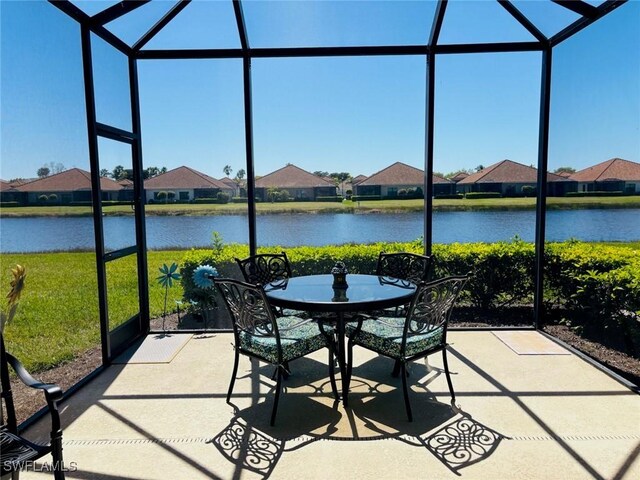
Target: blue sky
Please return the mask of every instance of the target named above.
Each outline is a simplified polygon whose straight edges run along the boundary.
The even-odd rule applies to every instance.
[[[308,170],[345,171],[368,175],[399,160],[422,168],[424,155],[425,62],[421,56],[393,57],[255,59],[252,66],[256,174],[264,175],[290,162]],[[88,161],[79,26],[46,2],[1,1],[2,56],[0,178],[34,177],[39,166],[51,162],[88,169]],[[640,2],[634,0],[554,49],[550,168],[568,165],[580,169],[616,156],[640,162]],[[443,172],[486,166],[506,158],[532,165],[537,161],[538,120],[541,54],[534,53],[439,56],[437,62],[435,170]],[[145,165],[173,168],[184,164],[219,178],[228,163],[235,171],[245,167],[242,68],[240,60],[139,62]],[[252,47],[400,44],[426,43],[434,2],[247,2],[243,4]],[[192,2],[147,48],[239,47],[230,1]],[[449,2],[440,43],[527,41],[532,39],[495,1]],[[131,125],[125,58],[97,37],[93,37],[98,121],[127,129]],[[154,0],[129,16],[107,26],[128,42],[135,42],[173,3]],[[538,1],[514,1],[548,36],[572,22],[577,16],[556,5]],[[108,140],[99,141],[101,168],[131,165],[129,148]],[[114,2],[75,2],[92,14]]]

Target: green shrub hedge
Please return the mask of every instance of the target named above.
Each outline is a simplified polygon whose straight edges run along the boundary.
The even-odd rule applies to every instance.
[[[353,196],[352,197],[352,201],[365,201],[380,200],[383,198],[379,195],[355,195]]]
[[[631,247],[577,242],[547,243],[545,250],[544,302],[548,311],[555,310],[562,311],[567,323],[579,330],[599,338],[608,337],[614,342],[621,337],[625,339],[627,351],[640,355],[640,321],[633,318],[640,318],[640,251]],[[455,274],[469,274],[470,278],[460,301],[480,311],[493,311],[513,306],[533,304],[535,249],[532,243],[515,240],[510,242],[434,245],[434,278]],[[315,247],[295,247],[286,249],[294,275],[305,275],[330,271],[337,260],[344,261],[350,273],[374,273],[379,252],[407,251],[421,254],[423,248],[420,241],[409,243],[384,243]],[[182,260],[184,299],[200,301],[209,293],[196,289],[191,278],[194,269],[203,264],[215,266],[223,277],[241,278],[234,259],[247,257],[249,253],[247,245],[227,245],[218,254],[208,250],[190,250]],[[282,251],[282,247],[260,248],[259,253],[274,253]]]
[[[234,197],[231,199],[232,203],[248,203],[248,198],[246,197]]]
[[[587,191],[585,192],[568,192],[564,195],[567,197],[596,197],[617,196],[621,196],[625,193],[621,191]]]
[[[198,204],[224,204],[228,203],[230,199],[229,195],[223,192],[219,192],[215,198],[207,197],[197,198],[193,199],[191,203]]]
[[[468,199],[480,199],[497,198],[501,198],[502,196],[503,195],[499,192],[469,192],[465,194],[465,198]]]
[[[322,202],[341,202],[343,198],[342,196],[337,195],[335,196],[320,196],[316,197],[315,201]]]
[[[465,194],[459,193],[456,194],[443,194],[435,195],[434,198],[437,199],[463,199]]]

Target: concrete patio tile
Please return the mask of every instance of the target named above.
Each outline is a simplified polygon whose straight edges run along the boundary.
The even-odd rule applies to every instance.
[[[415,422],[407,422],[401,390],[401,379],[391,377],[392,362],[360,348],[355,351],[354,377],[347,410],[333,398],[328,380],[327,353],[322,351],[291,363],[292,376],[284,382],[275,428],[269,426],[273,397],[272,367],[242,357],[231,406],[225,400],[233,360],[232,335],[222,333],[195,336],[169,364],[112,366],[63,404],[64,458],[78,467],[78,472],[68,472],[68,478],[143,479],[194,478],[352,478],[356,479],[413,478],[527,479],[640,478],[640,397],[577,356],[517,355],[490,332],[450,332],[451,351],[448,357],[460,411],[450,409],[450,397],[439,354],[412,366],[409,381]],[[37,438],[46,438],[47,422],[39,422],[27,432]],[[51,474],[23,472],[23,478],[50,478]]]

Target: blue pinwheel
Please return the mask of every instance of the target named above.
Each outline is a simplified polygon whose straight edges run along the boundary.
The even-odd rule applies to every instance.
[[[164,264],[159,269],[161,275],[157,277],[158,283],[165,288],[164,304],[163,319],[163,325],[162,329],[165,330],[165,324],[167,309],[167,304],[168,292],[169,288],[173,286],[173,281],[176,280],[177,281],[181,279],[180,273],[177,273],[178,266],[175,262],[170,265]]]
[[[219,276],[217,269],[209,265],[201,265],[194,270],[193,274],[193,278],[194,284],[198,287],[202,289],[208,289],[214,286],[213,277]]]
[[[176,273],[179,266],[174,262],[169,266],[164,263],[162,267],[158,268],[162,275],[158,276],[157,280],[160,285],[166,288],[169,288],[173,286],[173,281],[176,280],[176,281],[181,279],[180,273]]]

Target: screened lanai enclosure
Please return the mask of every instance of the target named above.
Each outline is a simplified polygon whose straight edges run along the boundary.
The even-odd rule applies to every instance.
[[[622,0],[592,1],[492,1],[356,2],[158,1],[48,1],[29,7],[46,11],[31,26],[26,15],[22,29],[38,29],[50,36],[46,50],[64,70],[65,86],[52,76],[52,90],[68,91],[74,98],[73,118],[63,134],[84,146],[90,178],[93,236],[89,250],[95,253],[96,284],[103,363],[107,364],[128,345],[151,330],[150,301],[161,302],[162,291],[151,292],[158,261],[149,234],[178,236],[181,229],[171,225],[170,216],[156,217],[159,196],[145,180],[145,170],[156,166],[169,146],[184,175],[199,175],[206,164],[204,189],[230,162],[241,175],[244,203],[235,204],[237,216],[225,218],[225,241],[246,245],[251,255],[266,245],[316,245],[364,241],[357,233],[376,228],[389,229],[389,241],[412,241],[421,235],[425,254],[430,255],[442,244],[480,242],[478,218],[465,218],[456,227],[437,221],[434,207],[437,173],[448,170],[447,158],[457,155],[451,145],[466,142],[479,148],[497,144],[495,158],[469,159],[469,168],[507,158],[515,152],[527,151],[525,163],[536,169],[535,214],[502,221],[507,237],[529,241],[533,267],[524,272],[521,319],[513,325],[536,330],[545,318],[545,247],[548,240],[548,171],[565,165],[571,146],[601,139],[595,132],[621,130],[614,110],[587,131],[578,120],[583,107],[597,101],[616,109],[622,105],[611,87],[618,80],[611,59],[637,66],[637,58],[625,39],[637,39],[638,6]],[[363,151],[372,174],[399,160],[422,171],[423,208],[405,219],[418,235],[398,233],[397,226],[351,223],[368,217],[339,215],[331,227],[323,226],[323,215],[313,215],[315,224],[302,215],[262,215],[258,180],[271,172],[274,158],[280,156],[280,168],[310,156],[317,162],[306,170],[325,170],[321,156],[335,154],[335,149],[322,150],[327,143],[341,147],[349,137],[344,166],[352,149]],[[123,223],[104,215],[112,203],[113,184],[104,177],[118,165],[132,173],[127,188],[134,222]],[[578,63],[607,73],[588,82],[570,75]],[[376,153],[381,130],[394,137],[395,155]],[[612,31],[608,19],[628,16],[637,33]],[[522,149],[513,148],[514,123],[525,132]],[[138,303],[123,300],[122,287],[137,288]],[[626,98],[628,108],[638,110],[638,95]],[[345,120],[340,116],[340,101],[354,114]],[[590,37],[590,51],[580,50],[579,38]],[[77,291],[87,295],[90,303],[96,294],[79,285]],[[347,234],[337,243],[325,230]],[[193,238],[192,246],[207,245],[208,238]],[[568,138],[568,146],[558,147],[560,137]],[[474,87],[462,91],[462,78]],[[508,273],[494,281],[510,282]],[[194,215],[189,222],[205,221]],[[160,222],[150,226],[151,215]],[[314,130],[322,120],[325,129]],[[460,139],[461,132],[475,132]]]

